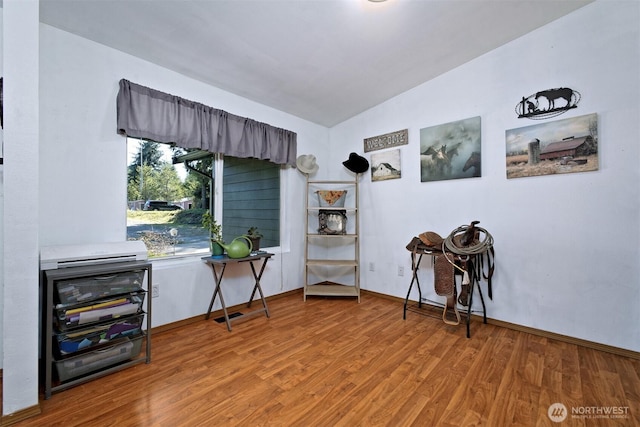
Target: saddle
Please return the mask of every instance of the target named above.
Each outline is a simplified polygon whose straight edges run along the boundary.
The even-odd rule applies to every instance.
[[[460,315],[457,308],[456,299],[457,291],[455,281],[455,275],[454,266],[447,259],[444,253],[435,256],[434,265],[434,289],[437,295],[446,297],[446,302],[442,316],[443,322],[450,325],[458,325],[460,322]],[[456,319],[453,321],[447,319],[447,314],[450,309],[452,309]]]
[[[426,231],[412,238],[406,249],[414,253],[426,253],[434,256],[434,289],[437,295],[446,297],[446,303],[443,310],[443,320],[446,324],[455,325],[459,324],[460,318],[456,302],[468,308],[470,296],[471,281],[485,279],[488,284],[488,296],[492,300],[492,287],[491,280],[494,270],[495,252],[493,246],[493,238],[485,229],[478,227],[479,221],[472,221],[468,226],[464,225],[455,229],[445,239],[433,231]],[[463,276],[459,294],[458,295],[455,278],[456,274]],[[453,310],[456,320],[448,320],[447,312]]]

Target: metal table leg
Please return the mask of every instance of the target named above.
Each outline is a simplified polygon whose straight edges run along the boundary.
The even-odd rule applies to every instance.
[[[215,282],[215,288],[205,319],[209,319],[215,300],[219,295],[222,308],[224,313],[224,317],[228,331],[231,331],[231,322],[247,316],[263,312],[265,313],[268,319],[270,316],[264,294],[261,288],[260,281],[268,260],[272,254],[267,254],[267,256],[249,259],[243,259],[208,263],[211,267]],[[249,262],[254,280],[254,285],[247,307],[250,307],[255,295],[256,291],[259,292],[263,308],[255,310],[245,314],[241,314],[231,319],[226,306],[221,288],[223,277],[227,264],[235,262],[241,263],[244,262]],[[262,258],[263,262],[258,273],[254,264],[254,260]],[[216,265],[221,265],[220,271],[216,270]]]
[[[418,307],[421,307],[421,301],[422,299],[421,294],[421,290],[418,277],[418,273],[419,265],[421,261],[423,254],[419,254],[416,262],[416,253],[411,251],[412,269],[412,278],[406,298],[405,298],[403,314],[403,319],[406,320],[406,315],[409,297],[414,282],[415,282],[418,290],[419,295],[418,302]]]
[[[254,298],[257,289],[259,291],[261,300],[265,311],[266,317],[269,318],[270,316],[260,283],[260,280],[265,269],[267,262],[269,258],[264,258],[262,264],[261,268],[258,274],[256,274],[256,270],[253,261],[250,262],[251,269],[255,280],[255,284],[250,298],[247,304],[247,307],[250,307]]]
[[[224,300],[221,290],[221,284],[224,272],[227,264],[223,264],[219,276],[214,264],[210,264],[213,274],[215,282],[215,288],[207,313],[205,319],[209,319],[212,308],[216,298],[219,295],[228,331],[231,331],[231,326],[228,314]]]
[[[480,283],[480,278],[477,273],[476,266],[476,259],[474,258],[471,262],[471,268],[469,268],[471,282],[470,286],[469,303],[467,309],[467,317],[466,321],[467,333],[467,338],[470,338],[470,327],[471,311],[473,300],[474,289],[475,289],[477,283],[477,288],[479,293],[482,305],[483,317],[483,323],[486,324],[487,322],[486,311],[486,307],[481,288]]]

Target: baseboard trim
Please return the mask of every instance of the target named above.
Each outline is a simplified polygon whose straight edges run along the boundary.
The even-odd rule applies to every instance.
[[[499,320],[487,317],[487,323],[497,326],[509,329],[527,333],[538,336],[580,346],[613,354],[637,360],[640,360],[640,352],[630,350],[603,344],[543,330],[521,325]],[[379,297],[399,302],[404,305],[404,298],[401,298],[367,290],[361,290],[362,293],[367,293]],[[476,314],[472,314],[472,318],[482,321],[482,317]],[[410,300],[411,303],[417,304],[417,301]],[[431,305],[424,302],[423,305]]]
[[[40,405],[40,402],[38,404],[15,412],[7,415],[3,415],[0,419],[0,426],[7,427],[13,425],[30,418],[40,415],[42,412]]]
[[[636,352],[631,350],[620,348],[582,339],[577,338],[548,331],[533,328],[495,319],[487,318],[487,323],[514,330],[528,333],[550,339],[558,340],[563,342],[609,353],[633,359],[640,360],[640,352]],[[481,316],[477,316],[481,321]]]
[[[164,332],[170,330],[191,324],[202,321],[206,315],[204,312],[203,314],[171,323],[158,326],[152,328],[152,334]],[[302,294],[303,288],[299,288],[293,290],[271,296],[264,298],[267,302],[275,300],[294,294]],[[227,312],[232,312],[241,310],[246,307],[246,303],[236,305],[227,307]],[[223,310],[219,309],[211,312],[210,318],[214,319],[218,317],[224,316]],[[255,299],[253,303],[257,302]]]

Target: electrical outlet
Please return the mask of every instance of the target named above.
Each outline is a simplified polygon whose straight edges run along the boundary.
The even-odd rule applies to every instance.
[[[159,297],[159,284],[153,284],[152,289],[152,298],[156,298]]]
[[[370,262],[369,265],[369,271],[373,272],[374,270],[375,272],[375,266],[373,262]]]
[[[398,266],[398,276],[404,276],[404,267],[402,266]]]

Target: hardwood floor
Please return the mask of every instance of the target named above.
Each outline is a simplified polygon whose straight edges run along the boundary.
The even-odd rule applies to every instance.
[[[51,399],[41,402],[42,414],[14,425],[21,426],[295,426],[584,426],[640,426],[640,361],[491,325],[472,320],[472,339],[466,339],[464,326],[448,326],[436,319],[409,312],[403,321],[401,303],[364,293],[360,305],[353,299],[308,298],[304,303],[300,293],[269,301],[270,320],[261,315],[233,324],[233,332],[210,319],[153,335],[151,365],[140,365],[53,395]],[[547,414],[550,404],[564,403],[569,417],[562,424],[553,423]],[[615,418],[595,414],[590,418],[575,418],[571,411],[598,410],[627,411]]]

